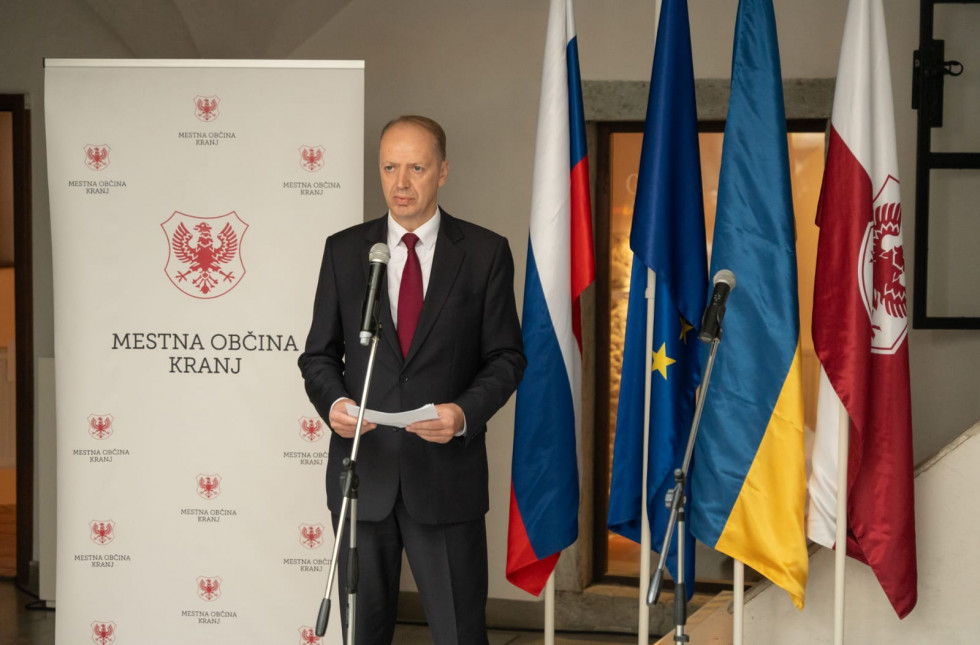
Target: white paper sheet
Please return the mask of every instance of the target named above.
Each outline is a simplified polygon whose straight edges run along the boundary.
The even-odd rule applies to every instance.
[[[430,403],[416,409],[394,413],[388,413],[367,409],[364,416],[365,421],[393,427],[405,427],[412,423],[420,421],[437,419],[438,415],[434,405]],[[346,404],[347,414],[356,417],[359,412],[359,407],[351,404]]]

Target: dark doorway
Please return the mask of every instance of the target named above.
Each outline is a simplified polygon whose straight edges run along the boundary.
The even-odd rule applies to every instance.
[[[13,456],[13,473],[5,467],[8,463],[0,463],[0,473],[6,472],[6,478],[0,485],[9,486],[8,481],[13,480],[15,503],[11,509],[0,505],[0,521],[7,524],[0,527],[0,549],[12,552],[14,561],[13,571],[2,569],[3,575],[15,574],[18,585],[26,588],[30,586],[30,565],[33,550],[34,482],[34,385],[32,267],[30,116],[24,95],[0,94],[0,271],[3,275],[3,307],[8,315],[13,312],[13,338],[8,330],[0,340],[8,367],[0,378],[13,405],[12,426],[0,431],[0,459],[9,462]],[[11,371],[13,375],[13,387],[8,386]],[[13,529],[9,528],[9,520],[13,519]],[[0,557],[9,557],[9,553],[0,553]],[[8,436],[13,430],[13,442]]]
[[[597,123],[596,244],[595,487],[593,580],[638,585],[640,545],[607,530],[607,521],[612,449],[615,432],[621,360],[632,257],[629,239],[644,123],[640,122]],[[797,246],[805,418],[808,429],[814,428],[819,367],[812,348],[810,325],[817,231],[814,222],[824,163],[826,119],[800,119],[787,121],[792,186],[798,237]],[[723,121],[704,121],[699,124],[703,194],[709,257],[713,230],[724,126]],[[696,588],[705,591],[730,587],[732,580],[732,559],[698,543],[696,559]],[[759,578],[747,568],[746,581],[750,583]]]

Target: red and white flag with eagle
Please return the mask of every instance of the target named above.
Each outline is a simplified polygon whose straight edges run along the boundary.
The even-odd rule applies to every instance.
[[[851,419],[847,485],[847,554],[870,565],[899,618],[908,614],[916,604],[917,588],[906,278],[889,59],[881,0],[851,0],[846,20],[838,72],[828,156],[817,216],[820,229],[814,295],[813,342],[822,367],[817,429],[809,485],[808,537],[824,546],[834,547],[836,518],[837,430],[838,407],[842,401]]]

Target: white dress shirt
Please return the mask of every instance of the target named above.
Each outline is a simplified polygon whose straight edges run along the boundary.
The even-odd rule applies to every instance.
[[[389,211],[387,242],[390,253],[386,274],[391,315],[396,328],[398,323],[397,312],[401,280],[407,260],[408,251],[401,238],[409,231],[403,227],[393,218]],[[435,215],[413,232],[419,239],[415,248],[421,267],[423,290],[423,300],[429,283],[441,217],[441,210],[437,207]]]
[[[389,210],[387,242],[390,253],[386,274],[391,315],[396,328],[398,323],[397,312],[401,280],[407,260],[408,250],[401,238],[409,231],[400,225],[391,215]],[[423,300],[428,287],[441,218],[441,211],[438,206],[434,216],[412,232],[419,238],[415,248],[420,263],[423,287]],[[467,429],[467,423],[464,416],[464,426],[455,436],[465,436]]]

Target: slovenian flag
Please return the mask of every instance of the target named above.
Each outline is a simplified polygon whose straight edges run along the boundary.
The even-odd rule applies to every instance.
[[[847,522],[847,554],[870,565],[898,616],[905,617],[917,603],[917,582],[906,275],[889,59],[881,0],[851,0],[846,18],[832,117],[828,155],[817,216],[820,228],[814,296],[813,325],[814,348],[821,363],[821,386],[809,492],[808,537],[827,547],[835,546],[836,521]],[[847,518],[836,518],[838,417],[842,400],[851,419],[847,480]]]
[[[514,585],[539,596],[555,566],[560,552],[576,540],[578,523],[581,408],[581,331],[579,301],[583,290],[594,281],[593,237],[583,109],[577,50],[571,0],[552,0],[546,39],[535,157],[522,327],[527,367],[517,393],[506,576]]]
[[[771,0],[740,0],[736,20],[730,100],[725,128],[710,274],[729,268],[738,281],[728,300],[723,333],[707,394],[694,455],[692,529],[698,540],[748,565],[787,591],[797,608],[803,608],[809,560],[804,533],[805,477],[804,433],[795,228],[790,181],[786,127],[775,20]]]
[[[665,505],[665,494],[675,486],[673,472],[682,465],[694,410],[694,400],[701,374],[698,332],[706,298],[707,270],[703,200],[689,20],[686,0],[664,0],[661,9],[630,238],[633,257],[610,490],[608,525],[612,531],[640,543],[643,504],[647,505],[654,550],[661,548],[671,511]],[[689,597],[694,590],[694,538],[685,522],[685,579]],[[647,481],[642,477],[646,392],[649,379],[649,429]],[[648,268],[656,272],[653,321],[648,319],[646,291]],[[677,539],[672,539],[666,564],[673,579],[678,580],[676,564]],[[653,342],[650,356],[646,349],[647,329],[652,321]],[[691,495],[687,495],[687,508],[690,513]]]

